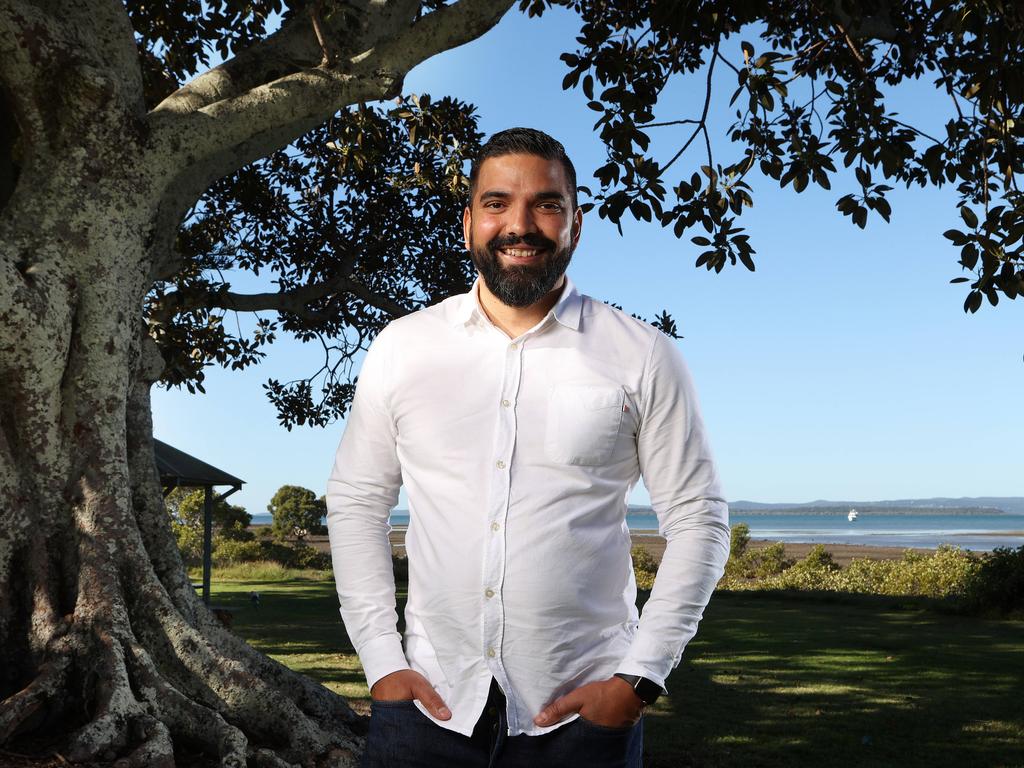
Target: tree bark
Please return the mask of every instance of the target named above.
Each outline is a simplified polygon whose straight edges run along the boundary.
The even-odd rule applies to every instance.
[[[163,363],[142,319],[142,305],[156,278],[173,276],[177,257],[168,249],[183,214],[214,179],[287,142],[349,102],[379,97],[421,59],[481,34],[497,21],[513,0],[461,0],[428,24],[397,21],[416,4],[391,4],[392,37],[377,46],[393,59],[366,54],[345,74],[312,66],[273,83],[260,82],[258,56],[245,68],[227,66],[220,80],[243,85],[218,102],[204,86],[187,91],[159,112],[145,113],[132,33],[120,2],[50,4],[0,0],[0,109],[13,117],[0,134],[0,169],[6,173],[0,196],[0,746],[56,751],[69,760],[161,768],[195,754],[224,766],[353,766],[362,748],[361,722],[342,698],[255,651],[219,625],[192,589],[172,535],[154,462],[150,392]],[[10,162],[14,140],[19,146],[17,166]]]

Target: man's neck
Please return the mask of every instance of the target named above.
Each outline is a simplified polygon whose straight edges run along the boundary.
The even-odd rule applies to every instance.
[[[486,284],[482,279],[478,281],[480,305],[492,323],[512,339],[517,338],[540,322],[557,302],[565,284],[564,274],[555,287],[535,303],[525,307],[516,307],[505,304],[487,288]]]

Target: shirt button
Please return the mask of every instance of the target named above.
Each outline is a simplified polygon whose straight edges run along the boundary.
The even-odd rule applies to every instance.
[[[495,594],[493,590],[489,588],[485,590],[485,596],[488,598],[492,598]]]
[[[499,530],[500,526],[498,522],[492,522],[491,526],[491,530],[495,532]]]
[[[518,346],[518,344],[514,342],[510,344],[510,349],[512,350],[516,350]]]
[[[499,459],[496,463],[497,468],[502,469],[504,469],[506,465],[504,461]]]
[[[500,404],[504,407],[510,407],[510,401],[507,399],[503,399]]]
[[[495,649],[493,647],[489,647],[487,650],[487,656],[493,659],[496,655]]]

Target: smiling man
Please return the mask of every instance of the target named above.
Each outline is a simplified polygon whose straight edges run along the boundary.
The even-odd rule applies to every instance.
[[[728,556],[728,519],[689,375],[675,345],[655,328],[578,292],[564,273],[580,240],[583,220],[577,204],[575,171],[561,144],[535,129],[515,128],[491,136],[474,163],[464,221],[465,242],[480,276],[470,292],[395,321],[377,336],[363,364],[351,412],[328,484],[328,527],[342,617],[363,665],[373,701],[363,766],[370,767],[532,768],[633,768],[641,764],[643,708],[657,698],[696,628]],[[626,517],[628,493],[642,475],[667,545],[651,596],[639,617]],[[387,520],[403,483],[408,493],[410,520],[406,540],[409,580],[404,639],[398,632]]]

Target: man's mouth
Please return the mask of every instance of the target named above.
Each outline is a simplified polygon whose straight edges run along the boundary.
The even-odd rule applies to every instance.
[[[514,262],[527,262],[535,260],[543,253],[543,249],[532,247],[513,247],[499,249],[499,253],[507,259]]]

